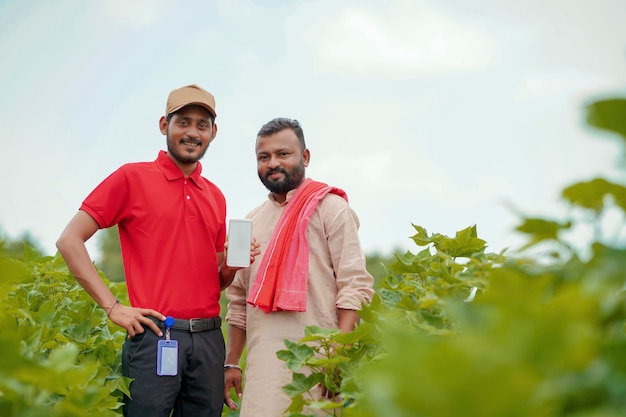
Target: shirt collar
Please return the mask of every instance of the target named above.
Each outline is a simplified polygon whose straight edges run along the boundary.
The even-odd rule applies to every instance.
[[[172,159],[168,156],[166,151],[161,150],[155,162],[157,166],[163,173],[168,181],[172,181],[184,178],[184,175],[180,169]],[[202,169],[202,165],[199,161],[196,168],[189,177],[192,181],[198,188],[202,189],[200,178]]]

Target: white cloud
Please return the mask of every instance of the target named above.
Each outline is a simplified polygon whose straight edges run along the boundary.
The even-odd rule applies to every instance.
[[[160,21],[165,15],[169,7],[174,4],[173,0],[107,0],[97,3],[103,8],[104,12],[115,20],[123,23],[135,29],[140,29],[154,24]]]
[[[222,20],[230,25],[243,26],[255,20],[259,19],[259,14],[264,12],[264,8],[248,0],[240,0],[236,2],[228,0],[219,0],[216,4],[219,15]]]
[[[361,7],[343,8],[334,16],[323,15],[311,24],[311,10],[301,9],[300,14],[289,27],[288,39],[295,39],[293,44],[303,42],[311,48],[312,59],[318,70],[349,75],[412,77],[417,76],[456,74],[480,70],[491,66],[498,59],[496,44],[489,34],[476,25],[469,24],[449,14],[441,13],[423,2],[390,2],[376,9]],[[301,33],[303,27],[309,28]]]
[[[615,87],[615,81],[609,77],[601,77],[596,74],[573,70],[561,71],[560,72],[527,74],[512,90],[512,98],[518,101],[526,101],[539,99],[557,95],[572,96],[577,100],[582,100],[587,98],[591,95],[606,89],[611,89]]]

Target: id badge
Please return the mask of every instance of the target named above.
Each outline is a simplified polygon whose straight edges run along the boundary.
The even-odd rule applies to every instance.
[[[157,355],[157,375],[162,376],[176,376],[178,369],[178,344],[177,340],[158,340]]]

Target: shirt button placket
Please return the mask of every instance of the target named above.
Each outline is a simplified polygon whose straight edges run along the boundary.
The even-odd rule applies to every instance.
[[[188,190],[188,181],[186,178],[183,183],[183,192],[184,200],[189,201],[190,201],[191,198],[189,193]],[[188,215],[190,214],[189,209],[185,203],[184,208],[184,210],[187,216]]]
[[[186,178],[184,181],[184,190],[185,198],[186,200],[190,200],[190,196],[187,192],[187,187],[188,181]]]

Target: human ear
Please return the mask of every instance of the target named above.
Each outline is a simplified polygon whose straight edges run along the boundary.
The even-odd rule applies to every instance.
[[[159,121],[159,128],[162,134],[165,135],[167,134],[167,128],[168,122],[164,115],[162,116]]]

